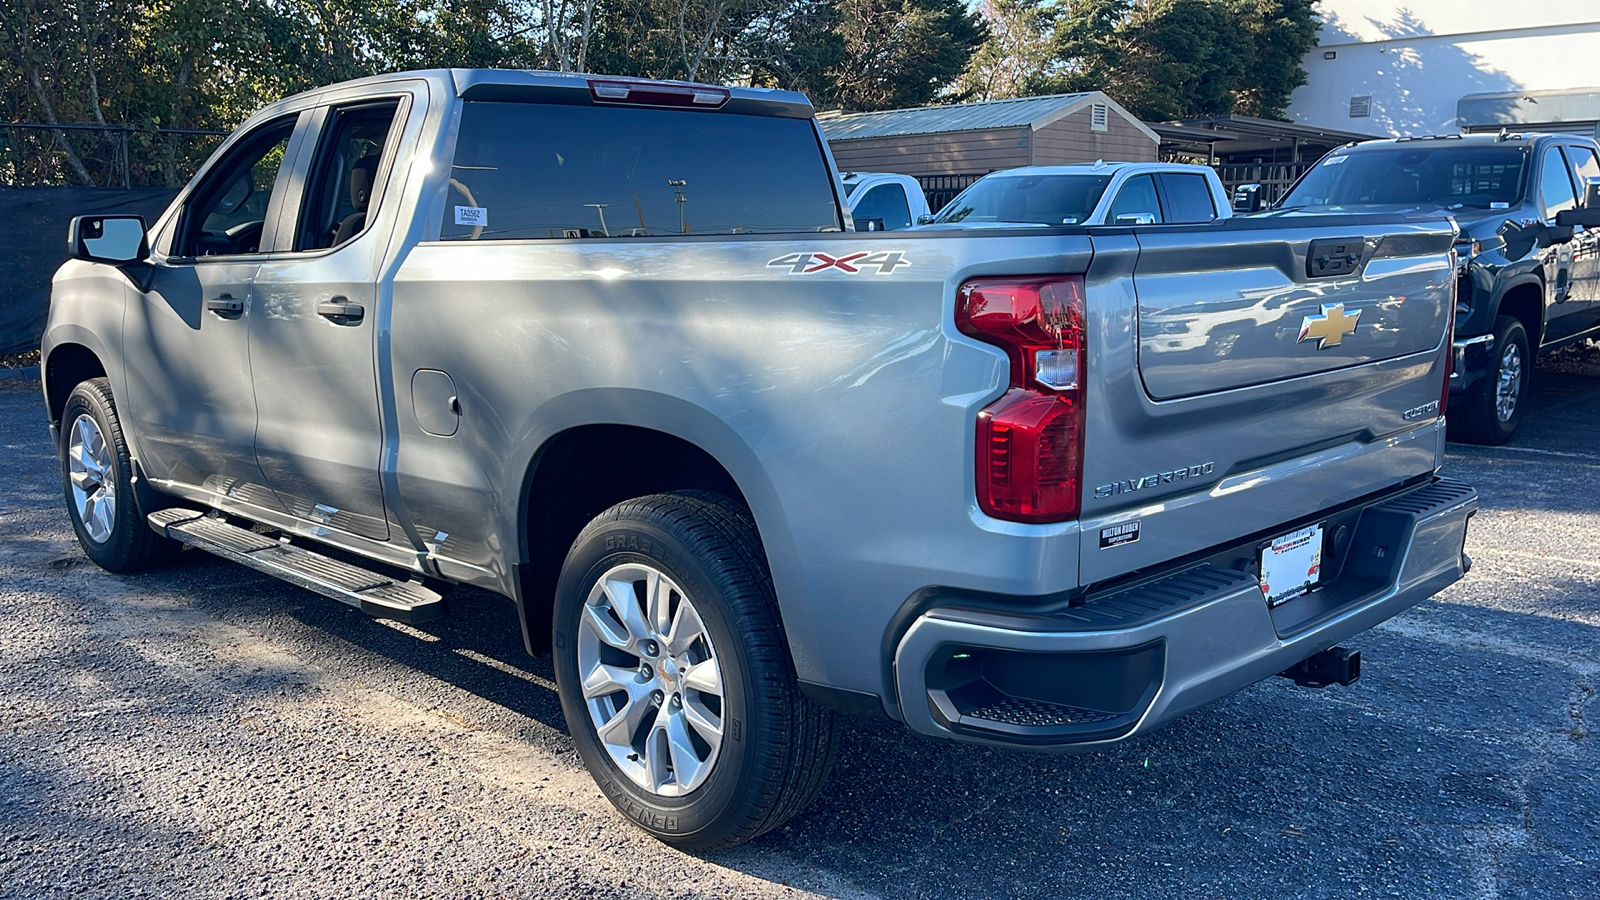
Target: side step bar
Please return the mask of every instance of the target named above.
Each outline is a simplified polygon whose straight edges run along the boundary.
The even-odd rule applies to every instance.
[[[215,517],[185,509],[166,509],[149,514],[148,525],[162,535],[244,565],[354,607],[369,615],[414,624],[439,619],[444,613],[443,595],[414,581],[399,581],[231,524]]]

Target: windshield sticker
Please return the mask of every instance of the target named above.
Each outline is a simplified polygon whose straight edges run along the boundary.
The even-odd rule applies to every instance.
[[[1322,166],[1330,166],[1344,163],[1349,157],[1341,155],[1339,156],[1330,156],[1322,162]]]
[[[876,252],[860,252],[837,257],[817,252],[788,254],[768,261],[767,267],[787,269],[790,275],[813,274],[834,269],[846,274],[858,274],[864,269],[872,269],[879,275],[890,274],[899,268],[912,265],[901,251],[880,251]]]
[[[464,206],[454,206],[454,213],[455,224],[467,226],[487,226],[487,209],[482,207]]]
[[[1510,205],[1508,202],[1500,201],[1493,201],[1489,204],[1491,209],[1508,209]]]

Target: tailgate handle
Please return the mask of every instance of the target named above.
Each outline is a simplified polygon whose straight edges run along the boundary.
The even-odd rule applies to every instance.
[[[1311,242],[1307,256],[1307,277],[1312,278],[1333,277],[1353,274],[1359,269],[1366,249],[1364,239],[1357,237],[1318,240]]]
[[[354,324],[360,322],[364,316],[364,308],[361,304],[350,302],[347,298],[340,296],[317,304],[317,314],[332,320],[337,324]]]
[[[244,304],[242,300],[232,298],[230,294],[225,293],[215,298],[208,299],[205,304],[207,310],[211,311],[224,318],[236,317],[243,314]]]

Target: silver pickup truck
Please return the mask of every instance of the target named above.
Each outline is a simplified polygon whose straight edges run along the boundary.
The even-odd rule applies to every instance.
[[[550,652],[575,746],[605,793],[642,828],[684,848],[723,847],[771,829],[804,807],[827,779],[838,710],[884,714],[923,734],[1008,746],[1081,751],[1120,742],[1277,672],[1312,685],[1353,680],[1360,657],[1334,646],[1460,579],[1473,489],[1441,477],[1456,227],[1447,218],[1314,217],[1160,226],[856,233],[810,105],[797,93],[542,73],[459,70],[387,75],[294,96],[264,109],[233,134],[154,224],[116,215],[74,219],[43,345],[43,384],[72,524],[87,555],[116,573],[154,566],[190,544],[380,615],[419,623],[443,613],[451,584],[486,587],[515,603],[529,652]]]

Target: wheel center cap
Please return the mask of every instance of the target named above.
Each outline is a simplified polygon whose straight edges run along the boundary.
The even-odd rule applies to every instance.
[[[680,672],[679,668],[671,658],[663,658],[660,662],[658,671],[662,682],[669,690],[676,690]]]

